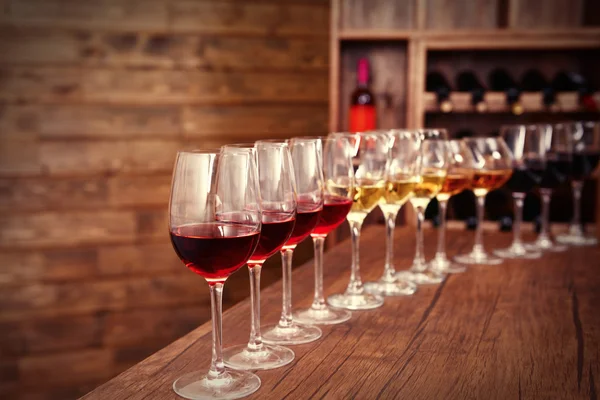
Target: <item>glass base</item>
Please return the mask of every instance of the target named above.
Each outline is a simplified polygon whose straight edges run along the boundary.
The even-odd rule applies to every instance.
[[[539,237],[536,241],[532,243],[524,244],[524,248],[529,251],[541,251],[558,252],[562,252],[567,250],[569,246],[559,244],[554,242],[548,237]]]
[[[507,248],[494,250],[493,253],[498,256],[503,258],[520,259],[539,259],[543,254],[539,251],[528,251],[521,245],[516,245],[514,244]]]
[[[590,236],[586,236],[582,234],[564,234],[556,236],[556,241],[563,244],[578,246],[592,246],[598,244],[597,238]]]
[[[313,324],[318,325],[328,325],[339,324],[348,321],[352,315],[350,311],[342,309],[324,306],[320,309],[312,308],[297,311],[293,313],[294,320],[300,323],[311,325]]]
[[[474,250],[468,254],[454,256],[454,260],[462,264],[481,265],[498,265],[503,263],[503,259],[489,254],[483,251]]]
[[[385,296],[406,296],[411,295],[415,293],[417,289],[416,285],[410,281],[406,280],[401,280],[387,281],[382,278],[378,281],[374,282],[368,282],[364,284],[364,289],[368,292],[376,295]]]
[[[197,371],[186,374],[177,379],[173,384],[173,390],[180,396],[187,399],[235,399],[245,397],[255,392],[260,388],[261,382],[259,377],[252,373],[245,371],[238,371],[226,369],[222,377],[217,379],[213,378],[209,379],[207,372],[201,371]]]
[[[365,292],[364,290],[360,293],[353,294],[353,293],[336,294],[328,297],[327,301],[332,307],[354,310],[365,310],[377,308],[382,306],[384,302],[383,297]]]
[[[407,270],[405,271],[401,271],[396,273],[396,279],[403,281],[409,281],[419,285],[438,284],[444,281],[447,275],[432,271],[428,270],[420,271]]]
[[[278,325],[271,325],[260,328],[263,332],[262,337],[264,343],[271,344],[292,345],[296,345],[308,343],[318,340],[322,335],[321,329],[315,326],[309,325],[300,325],[293,322],[290,326],[286,327]]]
[[[269,345],[263,344],[262,349],[258,351],[250,351],[247,345],[237,345],[223,349],[223,357],[225,365],[232,368],[240,370],[266,370],[278,368],[286,365],[292,362],[295,357],[294,352],[290,349],[282,346],[274,345]]]
[[[437,272],[447,274],[452,274],[463,273],[467,270],[466,266],[454,263],[450,260],[444,255],[444,256],[435,257],[432,261],[428,263],[428,269]]]

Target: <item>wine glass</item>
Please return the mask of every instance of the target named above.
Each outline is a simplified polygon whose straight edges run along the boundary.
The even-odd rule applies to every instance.
[[[384,216],[386,223],[386,256],[383,274],[378,281],[365,283],[365,288],[368,292],[384,296],[393,296],[412,295],[416,290],[416,285],[408,280],[397,279],[393,253],[393,235],[397,216],[399,211],[412,195],[419,178],[421,166],[420,148],[421,144],[421,134],[415,131],[401,130],[391,130],[387,133],[390,137],[389,148],[389,162],[386,174],[386,182],[385,193],[380,202],[379,206]]]
[[[475,242],[472,251],[467,254],[454,256],[456,262],[467,264],[497,265],[502,263],[502,259],[498,257],[486,253],[482,241],[482,237],[484,218],[485,206],[485,197],[488,192],[499,188],[506,183],[512,174],[512,155],[505,142],[501,137],[475,137],[463,139],[473,154],[476,161],[471,187],[476,197],[477,211],[477,215],[478,221],[475,236]]]
[[[322,331],[316,326],[298,324],[294,322],[292,312],[292,302],[291,297],[292,293],[291,280],[293,251],[298,244],[308,237],[318,223],[323,206],[323,177],[320,143],[319,138],[294,138],[289,141],[289,147],[293,165],[298,203],[297,208],[296,223],[290,237],[281,250],[283,275],[283,302],[282,313],[278,324],[269,326],[264,328],[263,340],[270,344],[302,344],[314,341],[321,337]],[[260,145],[264,141],[260,141],[256,143]]]
[[[350,281],[344,294],[334,294],[327,299],[329,304],[334,307],[355,310],[373,309],[383,305],[383,297],[365,291],[360,277],[359,254],[360,229],[366,216],[376,207],[385,192],[385,177],[388,161],[389,138],[386,134],[379,132],[363,132],[359,133],[332,133],[331,138],[345,137],[350,142],[352,159],[355,170],[352,191],[353,204],[347,216],[351,231],[352,247],[352,260]],[[347,184],[328,182],[328,191],[335,193],[345,193],[348,189]]]
[[[513,226],[513,241],[508,248],[495,250],[493,253],[503,258],[518,258],[535,259],[541,257],[541,251],[533,249],[528,251],[523,244],[521,237],[521,230],[523,207],[525,195],[541,182],[541,176],[536,171],[545,169],[546,163],[545,154],[546,150],[545,143],[545,130],[539,125],[512,125],[501,127],[500,133],[512,154],[513,172],[506,185],[511,192],[514,200],[514,208],[515,212]]]
[[[249,152],[256,161],[258,168],[258,176],[262,222],[259,241],[256,249],[248,261],[248,268],[250,277],[251,301],[251,322],[250,339],[246,345],[238,345],[226,348],[223,352],[224,363],[228,366],[236,369],[251,370],[263,370],[277,368],[288,364],[295,358],[294,352],[288,348],[276,345],[268,345],[263,343],[260,329],[260,276],[263,263],[274,254],[278,252],[289,238],[295,225],[297,201],[294,189],[294,177],[290,153],[287,145],[279,143],[265,143],[257,145],[249,144],[237,144],[222,146],[221,153]]]
[[[590,177],[597,168],[600,158],[600,123],[596,122],[587,121],[583,122],[571,122],[562,124],[557,128],[565,129],[570,141],[571,159],[571,163],[569,171],[573,193],[574,209],[573,218],[567,234],[558,235],[556,239],[560,243],[575,245],[596,245],[598,242],[597,238],[587,235],[585,235],[581,219],[581,197],[584,180]]]
[[[315,289],[313,302],[310,308],[296,311],[293,318],[298,322],[308,324],[321,324],[328,325],[341,323],[351,319],[351,311],[330,307],[326,304],[323,292],[323,259],[324,243],[328,234],[342,224],[351,208],[352,202],[353,179],[354,173],[352,165],[350,142],[344,136],[335,138],[321,138],[323,170],[325,183],[324,205],[317,225],[311,233],[314,245]]]
[[[222,298],[223,286],[228,276],[243,266],[252,255],[259,241],[261,225],[261,214],[255,161],[250,153],[221,153],[217,150],[191,152],[178,152],[175,163],[169,208],[169,226],[171,242],[178,256],[190,270],[205,278],[209,285],[211,298],[212,330],[212,362],[208,372],[197,371],[185,374],[173,382],[173,389],[179,395],[188,399],[240,398],[255,392],[261,385],[260,379],[250,372],[232,370],[225,367],[222,358]]]
[[[446,275],[430,268],[425,260],[423,248],[423,236],[422,225],[424,221],[424,213],[428,204],[441,190],[446,178],[449,161],[447,143],[447,132],[443,129],[423,129],[417,131],[421,136],[420,159],[421,169],[410,201],[416,212],[417,216],[416,245],[416,252],[411,266],[408,271],[400,271],[395,275],[400,279],[406,279],[418,284],[435,284],[443,281]]]
[[[541,124],[539,129],[543,129],[545,133],[546,162],[544,168],[540,170],[535,170],[540,177],[541,214],[541,227],[540,232],[536,240],[532,243],[524,245],[529,250],[539,250],[555,252],[565,251],[568,246],[559,244],[553,241],[551,236],[549,216],[550,212],[550,203],[553,190],[560,184],[565,182],[568,177],[571,160],[571,154],[570,147],[571,141],[567,132],[564,128],[564,124],[558,124],[554,126],[547,124]]]
[[[469,148],[463,140],[449,140],[447,143],[449,162],[447,175],[441,190],[437,195],[440,213],[440,225],[438,228],[438,237],[437,250],[433,260],[429,264],[429,268],[440,273],[461,273],[466,271],[466,267],[453,262],[447,257],[445,248],[446,216],[446,212],[449,199],[454,195],[458,194],[464,190],[470,188],[473,176],[473,171],[476,166],[476,161],[472,153]]]

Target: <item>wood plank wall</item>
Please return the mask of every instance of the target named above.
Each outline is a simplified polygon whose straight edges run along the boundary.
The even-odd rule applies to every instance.
[[[177,149],[214,147],[229,142],[325,133],[327,124],[329,1],[321,0],[0,0],[0,399],[66,399],[81,395],[209,318],[208,293],[204,283],[182,267],[169,245],[166,227],[166,212],[173,159]],[[229,304],[249,295],[245,285],[241,294],[226,293]]]

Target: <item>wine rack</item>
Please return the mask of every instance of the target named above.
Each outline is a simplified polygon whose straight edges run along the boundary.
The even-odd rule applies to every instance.
[[[565,92],[556,94],[556,103],[551,107],[546,107],[543,102],[543,94],[540,92],[525,92],[520,95],[520,102],[523,109],[523,113],[588,113],[589,111],[581,106],[579,100],[579,96],[577,92]],[[502,92],[486,92],[484,95],[484,101],[487,107],[486,111],[480,113],[511,113],[506,101],[506,94]],[[471,94],[467,92],[451,92],[449,100],[452,105],[452,113],[479,113],[471,103]],[[423,94],[424,110],[427,113],[439,113],[443,112],[438,105],[435,92],[427,92]],[[597,104],[600,104],[600,92],[596,92],[593,96]]]
[[[479,0],[449,2],[445,0],[332,0],[330,50],[330,131],[348,130],[348,110],[350,95],[356,84],[355,74],[356,60],[365,56],[371,61],[372,75],[371,88],[375,94],[378,128],[404,127],[411,128],[445,126],[452,135],[467,127],[479,135],[487,135],[497,131],[500,125],[510,123],[552,122],[571,119],[600,119],[600,115],[581,106],[578,92],[557,92],[554,103],[550,108],[543,103],[543,92],[521,92],[519,98],[522,108],[522,115],[512,115],[504,92],[486,91],[484,97],[486,107],[482,114],[472,106],[470,92],[450,92],[451,112],[445,114],[439,107],[435,93],[427,92],[425,78],[430,71],[440,71],[451,84],[460,71],[471,69],[488,88],[487,76],[494,67],[504,68],[518,81],[527,69],[536,68],[549,80],[560,70],[579,72],[594,81],[592,85],[600,89],[600,76],[596,72],[600,64],[600,2],[595,0]],[[594,207],[583,211],[590,219],[594,213],[600,217],[600,185],[590,182],[595,195]],[[562,209],[568,208],[569,199],[556,197]],[[600,93],[594,93],[593,97],[600,106]],[[600,218],[596,217],[597,225],[596,232],[600,233]],[[415,220],[410,211],[406,216],[410,222]]]

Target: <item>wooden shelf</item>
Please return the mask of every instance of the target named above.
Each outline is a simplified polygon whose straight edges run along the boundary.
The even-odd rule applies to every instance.
[[[421,40],[428,50],[492,49],[558,49],[595,48],[600,47],[600,28],[577,28],[573,29],[542,30],[504,29],[475,29],[428,31],[418,30],[370,29],[345,29],[338,32],[337,38],[341,41],[374,41],[397,40]]]
[[[542,93],[533,93],[523,92],[520,97],[520,102],[523,107],[524,113],[541,112],[567,113],[582,112],[587,111],[579,106],[578,92],[570,92],[558,93],[556,96],[556,110],[549,110],[544,106]],[[506,95],[502,92],[486,92],[484,98],[488,108],[486,113],[508,113],[510,111],[506,103]],[[450,94],[450,101],[453,105],[452,113],[476,113],[471,103],[471,94],[463,92],[454,92]],[[432,92],[425,92],[423,98],[425,112],[430,113],[441,113],[437,103],[436,94]],[[600,103],[600,91],[593,96]]]

